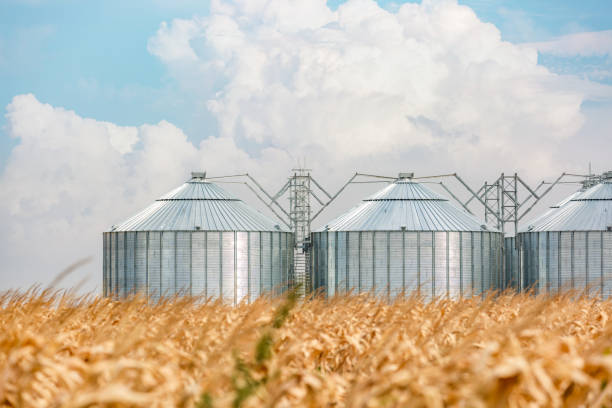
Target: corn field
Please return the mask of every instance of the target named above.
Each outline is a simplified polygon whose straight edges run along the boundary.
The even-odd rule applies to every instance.
[[[66,292],[31,290],[25,293],[9,292],[0,295],[0,407],[170,407],[292,407],[296,406],[319,407],[435,407],[612,406],[612,321],[612,303],[572,295],[545,297],[510,294],[459,300],[440,299],[428,304],[413,296],[391,302],[368,296],[342,296],[298,301],[292,296],[276,299],[263,299],[236,307],[196,298],[171,298],[153,304],[140,297],[120,301],[92,296],[77,297]]]

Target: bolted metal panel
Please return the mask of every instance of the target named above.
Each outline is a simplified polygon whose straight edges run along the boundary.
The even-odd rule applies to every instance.
[[[433,276],[433,272],[435,264],[434,253],[434,247],[433,232],[419,232],[418,254],[417,255],[419,262],[419,290],[426,300],[431,300],[434,287]]]
[[[263,266],[267,264],[269,291],[272,287],[272,264],[276,267],[277,291],[284,292],[293,278],[291,251],[293,245],[292,234],[282,232],[266,232],[268,249],[264,252],[260,232],[149,231],[145,232],[113,232],[104,234],[104,246],[105,270],[103,291],[109,296],[124,297],[136,292],[141,292],[153,300],[166,296],[191,294],[217,298],[222,297],[224,301],[235,304],[245,300],[255,300],[261,293],[261,278]],[[262,251],[268,259],[263,259]],[[280,270],[287,267],[287,271]],[[276,249],[272,246],[274,241]]]
[[[117,261],[117,290],[116,294],[121,297],[125,296],[126,281],[125,278],[125,233],[118,233],[116,243],[117,253],[116,257]]]
[[[207,237],[206,248],[206,297],[219,298],[221,295],[221,232],[211,232],[206,233]]]
[[[176,272],[175,283],[176,285],[175,292],[181,294],[191,294],[191,254],[192,250],[191,245],[191,232],[177,232],[175,237],[176,243],[176,250],[175,254],[176,258],[175,264]]]
[[[373,232],[369,231],[363,231],[361,234],[359,268],[359,288],[360,292],[370,292],[373,288],[374,260],[375,262],[374,253],[374,247],[375,243],[374,241]]]
[[[445,232],[434,232],[434,263],[433,286],[433,297],[439,297],[446,296],[448,291],[447,284],[447,266],[448,268],[447,259],[447,236]]]
[[[473,279],[473,295],[481,295],[483,288],[482,274],[483,270],[482,255],[482,233],[473,233],[472,237],[473,241],[473,246],[471,250],[472,251],[473,267],[472,273]]]
[[[197,296],[206,296],[206,282],[207,278],[206,257],[206,232],[193,232],[191,235],[191,285],[191,294]]]
[[[336,267],[337,273],[337,293],[346,293],[348,288],[348,276],[347,272],[348,264],[347,237],[348,233],[340,231],[341,232],[337,232],[336,238],[337,242],[336,244],[337,252],[337,263]]]
[[[403,292],[409,294],[419,289],[424,298],[429,300],[436,296],[450,296],[454,298],[463,295],[481,294],[483,290],[497,289],[500,278],[502,237],[499,233],[463,232],[408,232],[400,231],[352,232],[346,233],[348,238],[346,244],[340,245],[339,237],[342,232],[327,232],[313,233],[313,257],[315,268],[313,272],[313,282],[316,288],[331,296],[345,287],[341,283],[345,276],[349,276],[347,290],[359,293],[368,292],[373,289],[379,295],[392,297]],[[338,260],[343,258],[350,260],[341,268]],[[489,276],[483,281],[483,275]],[[369,286],[373,281],[375,286]]]
[[[463,280],[462,281],[461,254],[461,245],[460,232],[448,232],[448,248],[447,252],[448,258],[448,285],[449,297],[456,298],[461,295],[461,291]]]
[[[573,271],[572,258],[573,236],[573,232],[562,232],[560,235],[560,257],[561,261],[560,266],[560,289],[572,288],[573,284]],[[530,251],[528,253],[535,257],[533,249],[529,247]],[[529,271],[531,276],[535,273],[533,268]]]
[[[262,232],[260,246],[261,244],[262,264],[262,276],[262,286],[263,290],[262,294],[271,295],[273,287],[272,284],[272,248],[271,233],[267,232]]]
[[[603,284],[602,267],[601,260],[602,262],[602,232],[598,231],[588,232],[587,241],[587,253],[586,257],[587,265],[587,280],[586,284],[590,295],[600,295],[603,291],[602,282]]]
[[[418,291],[420,287],[419,270],[419,240],[418,242],[419,232],[407,232],[402,233],[403,247],[402,263],[403,265],[403,281],[406,294],[408,294],[414,291]]]
[[[325,234],[320,236],[319,242],[320,248],[317,258],[317,275],[315,280],[317,287],[321,287],[327,289],[326,275],[325,272],[327,268],[327,234]]]
[[[389,294],[393,297],[402,293],[405,289],[404,270],[403,241],[403,232],[388,232],[388,246],[389,252],[388,256],[389,266]]]
[[[143,293],[146,297],[147,275],[147,232],[136,232],[135,252],[134,283],[134,291],[137,293]]]
[[[473,268],[473,261],[472,257],[473,249],[472,247],[473,243],[472,241],[473,233],[465,232],[461,232],[461,250],[460,254],[461,262],[461,272],[462,276],[461,281],[461,294],[465,297],[471,297],[474,293]]]
[[[347,232],[348,238],[347,245],[348,283],[348,289],[359,292],[359,262],[360,240],[360,232]],[[315,236],[319,236],[319,234],[315,234]]]
[[[604,298],[608,299],[612,298],[612,232],[602,232],[602,270],[603,280],[602,284],[603,288],[603,294]]]
[[[588,277],[586,266],[587,266],[587,242],[586,240],[587,234],[584,232],[575,231],[574,234],[573,261],[573,288],[580,291],[585,291]]]
[[[253,301],[259,297],[262,292],[261,267],[261,259],[260,232],[249,232],[249,269],[250,273],[249,294],[250,301]]]
[[[280,275],[281,284],[280,289],[282,293],[284,287],[285,288],[288,287],[288,276],[287,253],[287,242],[286,235],[279,235],[280,241]]]
[[[158,299],[161,294],[161,233],[151,231],[149,234],[147,261],[148,267],[148,280],[149,284],[148,289],[148,295],[154,299]]]
[[[167,231],[163,231],[161,239],[161,285],[160,294],[163,296],[170,295],[176,293],[176,259],[175,255],[176,243],[176,233]]]
[[[459,296],[496,288],[500,285],[502,261],[502,235],[494,229],[484,225],[477,219],[419,183],[404,179],[400,179],[365,200],[359,205],[329,223],[313,234],[313,259],[318,259],[313,272],[315,287],[325,289],[329,295],[332,284],[337,286],[346,275],[347,289],[363,293],[374,289],[376,294],[394,296],[401,292],[410,293],[417,290],[427,299],[439,296]],[[346,241],[339,241],[340,234],[347,234]]]
[[[135,240],[136,232],[127,232],[125,235],[125,260],[126,290],[126,294],[134,294],[136,289],[135,282]]]
[[[239,303],[245,300],[249,301],[249,281],[250,277],[249,270],[249,254],[248,250],[249,246],[248,232],[237,232],[236,235],[236,301]]]
[[[278,294],[282,284],[281,280],[281,276],[280,253],[280,240],[278,234],[272,234],[272,294]]]
[[[525,278],[525,288],[535,287],[537,293],[557,293],[564,290],[572,289],[582,293],[608,298],[612,277],[607,275],[606,263],[612,258],[612,249],[609,241],[612,233],[601,231],[576,231],[572,232],[566,231],[561,232],[543,231],[544,232],[520,233],[521,256],[524,260],[521,268]]]
[[[235,232],[222,232],[221,267],[221,292],[223,298],[235,303],[236,302],[235,293],[235,253],[234,255],[235,247]]]
[[[546,256],[539,256],[539,260],[536,260],[537,264],[537,267],[539,271],[538,276],[538,282],[536,283],[537,289],[537,293],[542,293],[547,291],[550,285],[550,271],[548,265],[548,260]],[[538,250],[538,254],[545,254],[547,249],[548,243],[548,234],[539,234],[533,237],[537,240]]]
[[[336,293],[337,284],[336,273],[336,250],[335,252],[336,244],[336,233],[328,233],[327,236],[327,246],[324,250],[327,255],[327,273],[324,279],[327,283],[326,287],[328,296],[334,296]]]
[[[389,248],[387,238],[387,231],[377,231],[373,233],[374,246],[373,267],[373,283],[374,293],[378,295],[386,295],[389,286],[388,277],[388,252]]]
[[[560,240],[559,242],[560,234],[553,232],[547,232],[546,234],[548,243],[547,246],[547,252],[544,256],[547,258],[549,282],[550,293],[559,293],[560,287],[560,279],[559,248]]]
[[[109,296],[108,291],[109,287],[110,287],[109,283],[110,267],[110,254],[109,241],[110,233],[104,233],[103,236],[103,278],[102,282],[103,292],[103,296]]]
[[[491,247],[491,235],[486,233],[482,233],[482,290],[483,292],[487,290],[492,287],[492,274],[488,272],[491,271],[491,261],[492,263],[491,254],[492,256]]]

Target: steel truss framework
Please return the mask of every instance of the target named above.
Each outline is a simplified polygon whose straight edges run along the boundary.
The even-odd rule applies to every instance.
[[[310,169],[300,167],[294,169],[285,184],[274,194],[270,194],[249,173],[206,178],[217,182],[243,184],[248,187],[260,201],[264,203],[280,221],[294,232],[294,273],[302,295],[311,291],[311,282],[309,282],[311,224],[350,184],[371,183],[390,183],[398,179],[397,177],[359,173],[354,174],[333,194],[328,193],[312,176]],[[485,182],[478,190],[474,190],[457,173],[415,177],[409,172],[400,175],[422,183],[437,184],[456,202],[467,212],[474,215],[469,205],[475,200],[484,210],[484,218],[486,223],[495,227],[503,233],[508,234],[508,224],[512,225],[514,235],[518,230],[518,223],[556,186],[563,184],[577,184],[587,188],[599,182],[602,176],[573,174],[564,172],[552,182],[543,181],[534,188],[530,186],[516,173],[509,175],[502,173],[494,182]],[[504,261],[503,282],[509,282],[506,265]],[[468,199],[460,199],[460,195],[467,195]],[[506,248],[502,244],[502,259]],[[454,180],[459,183],[450,184],[449,180]],[[288,204],[281,202],[284,197]],[[224,181],[230,179],[239,181]]]

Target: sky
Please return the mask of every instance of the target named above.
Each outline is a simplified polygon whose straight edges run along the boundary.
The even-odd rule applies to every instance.
[[[359,0],[251,0],[179,1],[2,0],[0,4],[0,173],[0,257],[3,261],[1,289],[49,282],[64,266],[89,255],[94,259],[75,279],[88,277],[87,289],[99,288],[101,233],[187,178],[191,170],[205,169],[214,174],[253,173],[268,189],[278,188],[297,161],[305,159],[317,178],[332,191],[356,171],[390,174],[405,171],[427,174],[458,172],[475,185],[504,173],[518,172],[532,183],[567,171],[584,173],[591,162],[595,171],[610,170],[612,110],[612,3],[607,1],[429,0],[410,2]],[[366,194],[363,186],[329,209],[329,219]]]

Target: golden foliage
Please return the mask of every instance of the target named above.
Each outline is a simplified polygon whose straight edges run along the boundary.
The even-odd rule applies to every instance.
[[[236,307],[192,298],[172,298],[153,305],[138,297],[123,301],[88,296],[80,297],[50,291],[0,294],[0,406],[31,407],[135,406],[144,407],[307,406],[391,407],[408,406],[439,407],[612,406],[612,322],[612,302],[572,296],[544,297],[510,294],[454,301],[443,299],[427,304],[412,296],[391,302],[367,296],[340,296],[329,299],[318,298],[288,306],[284,299],[263,299]],[[278,310],[290,310],[286,320],[277,325]]]

